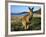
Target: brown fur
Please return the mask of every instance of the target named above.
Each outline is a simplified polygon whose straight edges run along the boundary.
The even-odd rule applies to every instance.
[[[28,29],[30,24],[29,25],[30,21],[29,19],[31,19],[33,14],[30,10],[28,13],[27,11],[28,16],[23,16],[22,19],[22,23],[24,27],[24,29]]]

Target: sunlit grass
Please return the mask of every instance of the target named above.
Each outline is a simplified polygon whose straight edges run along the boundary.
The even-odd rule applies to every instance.
[[[39,17],[33,17],[31,21],[31,22],[30,26],[28,30],[40,30],[41,28],[41,18]],[[15,22],[11,23],[11,31],[24,31],[21,21],[20,19],[20,22]]]

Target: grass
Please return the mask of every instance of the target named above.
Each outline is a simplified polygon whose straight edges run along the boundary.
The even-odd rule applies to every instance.
[[[40,30],[41,28],[41,18],[39,17],[33,17],[31,21],[31,22],[30,26],[28,30]],[[11,31],[24,31],[21,21],[20,22],[16,22],[15,24],[15,22],[11,23]]]

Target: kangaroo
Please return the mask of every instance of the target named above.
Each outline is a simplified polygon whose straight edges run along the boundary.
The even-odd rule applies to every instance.
[[[22,17],[22,23],[25,30],[27,30],[28,29],[32,19],[33,13],[34,6],[33,8],[27,7],[29,8],[29,12],[27,12],[27,15]]]

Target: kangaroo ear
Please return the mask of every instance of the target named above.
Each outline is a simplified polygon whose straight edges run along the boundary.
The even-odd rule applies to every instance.
[[[30,6],[29,8],[28,6],[29,10],[31,10]]]
[[[32,11],[34,8],[35,7],[32,7]]]

